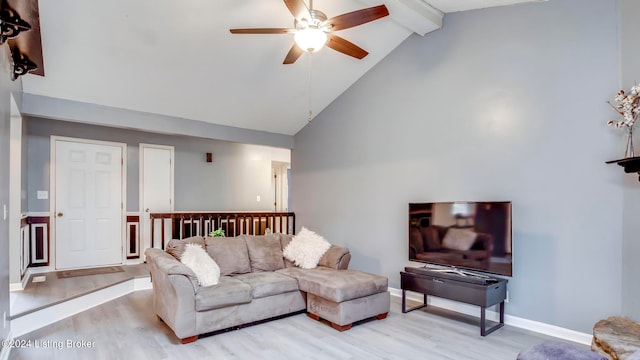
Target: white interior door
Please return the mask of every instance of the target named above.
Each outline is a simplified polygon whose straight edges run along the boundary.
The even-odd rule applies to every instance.
[[[123,187],[123,146],[69,141],[54,139],[55,155],[55,207],[54,212],[56,241],[56,269],[63,269],[122,264]]]
[[[151,231],[153,231],[150,221],[149,213],[154,213],[169,212],[173,211],[174,179],[173,166],[174,148],[170,146],[166,146],[145,144],[140,144],[140,171],[141,177],[140,181],[141,187],[140,191],[141,197],[140,203],[143,210],[142,214],[143,244],[145,249],[151,246]],[[157,230],[155,238],[159,240],[161,234]],[[153,245],[159,247],[159,242]],[[161,229],[160,223],[156,228]]]

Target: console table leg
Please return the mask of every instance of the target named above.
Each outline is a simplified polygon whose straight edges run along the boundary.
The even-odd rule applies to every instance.
[[[485,312],[486,308],[482,307],[481,308],[481,321],[480,325],[481,331],[481,336],[485,336],[503,327],[504,325],[504,301],[499,304],[500,308],[499,315],[500,320],[499,323],[488,329],[486,329],[486,319]]]
[[[481,307],[481,315],[480,324],[481,336],[486,336],[486,316],[485,312],[486,308],[485,307]]]
[[[402,292],[402,313],[406,313],[407,312],[406,307],[406,290],[403,289]]]
[[[422,308],[427,306],[427,294],[423,294],[423,304],[411,308],[407,308],[406,303],[406,290],[402,289],[402,312],[405,313]]]

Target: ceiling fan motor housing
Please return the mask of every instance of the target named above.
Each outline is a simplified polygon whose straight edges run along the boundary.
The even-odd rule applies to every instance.
[[[298,21],[297,19],[294,19],[294,26],[297,30],[301,30],[309,28],[316,28],[326,30],[321,24],[327,20],[327,16],[322,12],[318,10],[308,10],[312,18],[307,21],[303,21],[308,19],[302,19],[302,21]]]

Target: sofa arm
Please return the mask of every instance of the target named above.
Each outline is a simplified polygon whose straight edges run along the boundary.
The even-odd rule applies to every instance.
[[[182,275],[188,278],[193,285],[194,293],[198,290],[199,284],[197,276],[190,268],[179,261],[173,256],[162,250],[154,248],[150,248],[145,251],[146,260],[152,265],[155,265],[158,270],[163,272],[167,275]],[[151,266],[152,271],[155,267]]]
[[[199,287],[196,275],[193,271],[172,256],[159,249],[147,249],[145,253],[151,272],[153,288],[153,305],[156,313],[174,332],[181,339],[190,337],[198,334],[196,326],[195,305],[195,295]]]
[[[318,264],[318,265],[341,270],[348,269],[348,267],[351,257],[349,249],[347,248],[335,245],[332,245],[327,252],[323,255]]]

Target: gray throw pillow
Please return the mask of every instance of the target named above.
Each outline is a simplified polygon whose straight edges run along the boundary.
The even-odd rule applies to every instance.
[[[284,267],[283,254],[281,246],[279,234],[267,234],[269,235],[255,236],[245,236],[250,262],[251,268],[253,272],[258,271],[273,271],[285,268]]]
[[[286,247],[291,241],[292,240],[294,235],[288,234],[280,234],[281,249],[284,250]],[[284,258],[283,259],[285,267],[285,268],[294,267],[295,267],[295,265],[291,260]]]
[[[201,245],[204,249],[205,243],[204,238],[200,236],[195,236],[187,238],[181,240],[177,239],[171,240],[167,243],[165,247],[165,251],[176,258],[176,259],[181,260],[184,252],[186,244],[196,244]]]
[[[248,251],[245,239],[245,236],[240,236],[236,237],[205,237],[206,250],[220,268],[221,275],[241,274],[251,272],[251,268]]]

